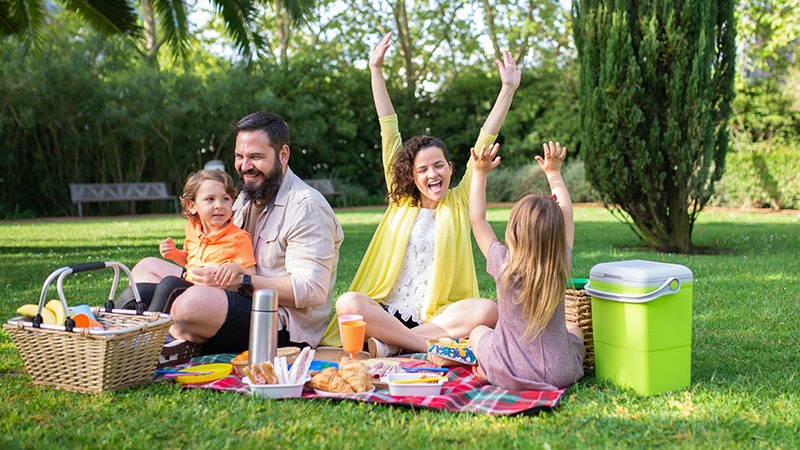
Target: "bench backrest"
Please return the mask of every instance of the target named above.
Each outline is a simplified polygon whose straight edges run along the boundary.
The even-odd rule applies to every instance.
[[[69,184],[71,198],[73,204],[81,202],[103,201],[126,200],[155,200],[173,198],[168,192],[166,183],[162,182],[145,182],[141,183],[107,183],[85,184]]]
[[[307,179],[309,180],[304,180],[308,185],[316,189],[321,192],[330,194],[335,193],[331,179]]]

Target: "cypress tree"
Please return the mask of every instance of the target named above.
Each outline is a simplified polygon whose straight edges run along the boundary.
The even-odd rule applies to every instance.
[[[693,249],[691,236],[695,220],[712,195],[715,182],[722,176],[728,143],[727,121],[733,96],[735,43],[734,0],[573,0],[574,31],[580,65],[579,95],[583,145],[581,150],[587,169],[587,179],[601,195],[605,205],[614,215],[627,222],[638,236],[649,246],[663,252],[687,253]]]

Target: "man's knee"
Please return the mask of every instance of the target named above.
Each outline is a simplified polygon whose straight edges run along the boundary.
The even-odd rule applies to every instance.
[[[200,285],[194,285],[189,287],[181,294],[174,299],[170,313],[173,319],[177,321],[184,320],[190,320],[194,317],[222,316],[224,318],[227,312],[228,302],[227,295],[223,289]]]
[[[170,314],[173,320],[177,322],[191,321],[192,313],[197,312],[199,305],[196,304],[199,298],[197,292],[200,290],[193,287],[189,287],[180,295],[174,299],[170,310]]]
[[[144,273],[148,273],[152,271],[152,267],[157,264],[155,261],[161,261],[156,258],[148,256],[142,259],[135,264],[132,270],[134,273],[139,272]]]
[[[133,277],[136,282],[157,282],[167,275],[179,275],[180,271],[179,272],[180,267],[158,258],[152,257],[145,257],[136,264],[131,271]]]

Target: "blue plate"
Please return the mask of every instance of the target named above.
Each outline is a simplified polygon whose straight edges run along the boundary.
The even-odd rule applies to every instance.
[[[313,360],[310,366],[309,370],[320,371],[328,367],[333,367],[338,369],[338,364],[334,362],[328,361],[317,360]]]
[[[328,361],[316,360],[312,360],[311,365],[310,363],[309,371],[320,371],[328,367],[333,367],[338,369],[338,364],[334,362]],[[290,370],[293,364],[289,364],[288,367]]]

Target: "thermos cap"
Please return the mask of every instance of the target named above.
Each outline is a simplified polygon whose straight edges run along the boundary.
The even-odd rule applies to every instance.
[[[276,312],[278,308],[278,297],[276,291],[269,289],[259,289],[254,293],[251,310],[255,311]]]

